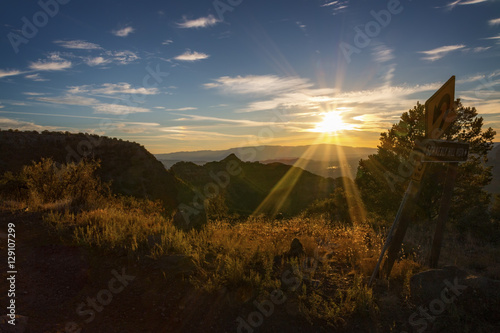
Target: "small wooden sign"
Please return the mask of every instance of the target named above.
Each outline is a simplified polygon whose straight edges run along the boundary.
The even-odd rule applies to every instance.
[[[468,156],[469,148],[469,144],[465,143],[456,142],[441,140],[426,140],[423,150],[423,162],[462,162],[467,160]]]

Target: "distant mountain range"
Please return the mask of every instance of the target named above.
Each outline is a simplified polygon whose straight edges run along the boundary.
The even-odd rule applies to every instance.
[[[170,170],[175,176],[196,190],[200,196],[209,197],[213,194],[221,197],[229,212],[247,215],[254,213],[274,216],[278,213],[289,215],[294,215],[309,207],[314,201],[328,198],[335,188],[335,183],[333,179],[322,177],[302,169],[280,163],[263,164],[258,162],[242,162],[235,154],[231,154],[223,160],[206,163],[202,167],[192,162],[179,162],[172,166]]]
[[[375,148],[342,146],[331,144],[320,144],[316,145],[294,146],[257,146],[237,148],[233,148],[225,150],[208,150],[188,152],[179,152],[164,154],[155,154],[156,158],[162,162],[168,170],[177,162],[191,162],[199,165],[203,165],[208,162],[219,161],[233,154],[241,160],[245,162],[254,162],[258,161],[264,164],[275,163],[277,162],[298,167],[324,177],[330,177],[334,178],[351,174],[354,176],[360,159],[365,158],[369,155],[375,153],[377,149]]]
[[[219,161],[233,154],[243,161],[249,161],[253,162],[258,161],[263,164],[280,163],[301,168],[312,173],[325,177],[337,178],[343,176],[349,176],[355,179],[359,160],[367,158],[368,155],[376,153],[377,148],[357,147],[339,146],[331,144],[319,144],[321,145],[299,146],[257,146],[214,151],[208,150],[188,152],[180,152],[164,154],[155,154],[156,158],[162,162],[167,169],[171,168],[174,164],[182,161],[187,162],[191,162],[198,165],[203,165],[209,162]],[[488,155],[489,160],[488,165],[493,167],[492,173],[493,177],[491,182],[485,189],[491,193],[500,193],[500,143],[495,143],[493,148]]]

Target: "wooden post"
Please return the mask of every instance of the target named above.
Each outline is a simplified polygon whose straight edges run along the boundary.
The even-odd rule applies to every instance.
[[[406,190],[399,208],[392,226],[388,233],[387,237],[375,268],[370,278],[368,286],[371,286],[374,280],[378,275],[380,266],[386,252],[393,239],[394,231],[398,226],[401,219],[401,215],[404,208],[413,184],[411,180]]]
[[[387,279],[389,276],[395,261],[396,260],[401,249],[401,246],[406,233],[408,227],[414,215],[416,207],[416,203],[420,194],[421,185],[420,181],[411,180],[412,184],[413,183],[408,194],[408,198],[402,212],[401,216],[401,220],[395,232],[391,242],[389,246],[387,259],[384,264],[384,269]]]
[[[444,186],[442,198],[441,197],[440,208],[437,223],[431,251],[429,262],[431,268],[436,268],[438,264],[442,242],[444,232],[445,224],[448,219],[451,202],[452,195],[457,173],[458,167],[458,163],[449,163]]]

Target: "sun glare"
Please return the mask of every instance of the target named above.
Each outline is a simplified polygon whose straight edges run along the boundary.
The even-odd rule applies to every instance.
[[[315,129],[316,132],[325,133],[336,133],[340,131],[348,129],[349,125],[343,122],[341,115],[338,111],[330,111],[324,115],[323,120],[319,123],[317,125]]]

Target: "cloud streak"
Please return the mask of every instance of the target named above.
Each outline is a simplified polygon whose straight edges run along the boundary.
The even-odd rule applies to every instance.
[[[131,84],[124,82],[114,84],[112,83],[104,83],[99,87],[95,87],[92,85],[74,86],[70,87],[69,94],[77,94],[86,93],[98,95],[106,95],[129,94],[152,95],[159,94],[159,89],[154,87],[150,88],[141,87],[139,88],[134,88]]]
[[[113,34],[116,36],[121,37],[126,37],[132,33],[136,32],[135,31],[134,27],[128,26],[121,29],[113,30],[112,33]]]
[[[94,113],[103,114],[119,115],[123,115],[135,113],[143,113],[150,112],[150,110],[146,108],[123,105],[117,104],[100,104],[93,107],[94,111]]]
[[[196,52],[196,51],[193,52],[189,50],[188,50],[182,54],[177,56],[174,58],[175,60],[192,62],[206,59],[210,57],[208,54]]]
[[[430,61],[432,62],[440,59],[444,57],[451,52],[461,49],[465,48],[465,45],[461,44],[456,44],[458,45],[451,45],[439,47],[431,50],[425,51],[418,52],[427,55],[421,59],[425,60]]]
[[[39,73],[34,73],[36,74],[30,74],[25,76],[26,79],[28,79],[32,80],[36,82],[40,82],[49,81],[49,80],[42,77],[41,77]]]
[[[185,17],[183,19],[184,21],[180,23],[176,23],[179,28],[205,28],[216,25],[220,21],[213,16],[214,15],[210,15],[206,17],[201,17],[197,19],[189,20]]]
[[[93,50],[97,50],[102,49],[98,44],[93,43],[82,40],[71,40],[69,41],[57,40],[53,42],[64,48],[73,49]]]
[[[207,83],[202,86],[208,89],[217,89],[225,93],[232,94],[243,94],[266,95],[271,95],[288,91],[293,91],[312,87],[312,85],[308,79],[297,77],[281,77],[274,75],[264,75],[260,76],[252,75],[247,76],[238,76],[234,77],[224,76],[214,80],[216,82]]]
[[[23,74],[23,72],[19,70],[12,69],[2,70],[0,68],[0,79],[5,77],[16,76],[22,74]]]

